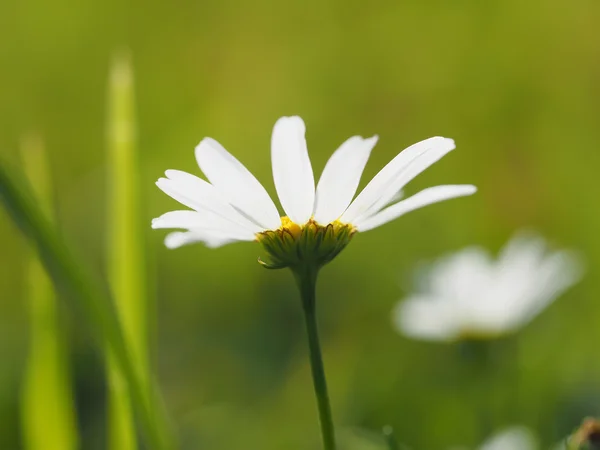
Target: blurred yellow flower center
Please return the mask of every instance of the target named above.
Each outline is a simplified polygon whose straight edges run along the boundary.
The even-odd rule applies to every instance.
[[[488,330],[478,329],[469,329],[465,328],[458,334],[455,340],[461,342],[473,342],[488,341],[500,338],[504,334],[508,334],[508,332],[503,333],[501,332]]]
[[[307,264],[314,264],[320,267],[332,260],[350,241],[356,230],[352,225],[342,223],[337,220],[324,226],[319,224],[311,218],[305,225],[298,225],[285,215],[281,219],[282,224],[280,228],[263,232],[257,234],[257,239],[263,246],[271,258],[271,263],[260,262],[268,268],[292,267]]]

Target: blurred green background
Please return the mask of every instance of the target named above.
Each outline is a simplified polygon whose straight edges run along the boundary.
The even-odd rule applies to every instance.
[[[270,171],[269,137],[276,118],[299,113],[306,120],[309,151],[317,175],[333,150],[351,134],[380,135],[361,186],[404,147],[435,134],[455,138],[457,150],[412,182],[408,194],[433,184],[472,183],[479,187],[478,195],[429,207],[357,237],[322,274],[318,288],[319,314],[334,417],[343,440],[357,433],[367,440],[386,424],[393,425],[400,440],[417,449],[443,449],[456,444],[475,445],[491,430],[515,423],[532,427],[546,446],[570,432],[583,415],[600,414],[599,302],[600,214],[597,201],[600,133],[600,3],[592,0],[342,2],[132,1],[4,0],[0,5],[0,153],[17,162],[20,138],[32,130],[43,136],[54,176],[58,220],[67,237],[99,272],[106,272],[106,97],[109,62],[116,49],[129,48],[135,70],[140,161],[148,271],[154,315],[151,339],[159,383],[184,449],[313,449],[320,443],[299,299],[290,273],[266,271],[255,262],[262,249],[248,242],[213,250],[196,245],[169,252],[162,244],[164,231],[150,231],[150,220],[178,205],[153,185],[166,168],[176,168],[199,174],[192,150],[204,135],[216,138],[245,164],[275,194]],[[497,250],[518,227],[535,228],[557,245],[581,250],[588,264],[588,275],[518,335],[497,344],[501,358],[483,395],[457,346],[410,341],[391,327],[390,310],[412,287],[412,272],[420,262],[473,243]],[[25,264],[27,245],[6,214],[0,215],[0,449],[22,449],[19,421],[19,392],[28,345]],[[102,360],[78,317],[64,311],[62,326],[69,338],[81,441],[84,449],[105,448],[105,384]],[[488,410],[489,430],[481,426],[481,408]]]

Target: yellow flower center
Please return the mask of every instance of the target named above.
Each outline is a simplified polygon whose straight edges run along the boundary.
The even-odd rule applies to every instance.
[[[281,219],[281,225],[280,229],[285,232],[289,232],[294,238],[298,238],[302,232],[302,227],[297,224],[291,220],[288,216],[282,216]]]
[[[282,224],[280,228],[263,232],[257,234],[257,239],[263,246],[271,258],[271,263],[266,263],[259,260],[265,267],[271,268],[295,267],[307,264],[313,264],[320,267],[332,260],[350,241],[356,230],[351,224],[345,224],[338,221],[322,226],[312,219],[303,225],[299,225],[286,216],[280,219]]]

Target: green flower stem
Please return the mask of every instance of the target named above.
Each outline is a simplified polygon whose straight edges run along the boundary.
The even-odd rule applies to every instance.
[[[300,290],[308,338],[311,367],[314,387],[318,407],[324,450],[336,450],[334,428],[324,368],[321,351],[316,316],[316,283],[318,271],[316,264],[306,264],[304,267],[293,269],[298,286]]]
[[[477,426],[479,430],[480,438],[484,438],[490,435],[493,431],[497,410],[496,398],[497,399],[494,381],[495,370],[494,363],[495,354],[494,341],[485,339],[481,340],[474,339],[464,341],[459,344],[459,349],[465,372],[464,380],[468,382],[472,403],[476,413]]]

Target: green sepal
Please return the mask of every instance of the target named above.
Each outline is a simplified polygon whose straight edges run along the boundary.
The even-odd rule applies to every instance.
[[[259,234],[258,240],[269,255],[270,259],[268,263],[259,258],[259,263],[264,267],[270,269],[293,268],[309,264],[319,268],[333,260],[348,244],[356,231],[350,224],[334,223],[323,226],[311,220],[301,227],[293,228],[283,227],[277,230],[270,230]]]

